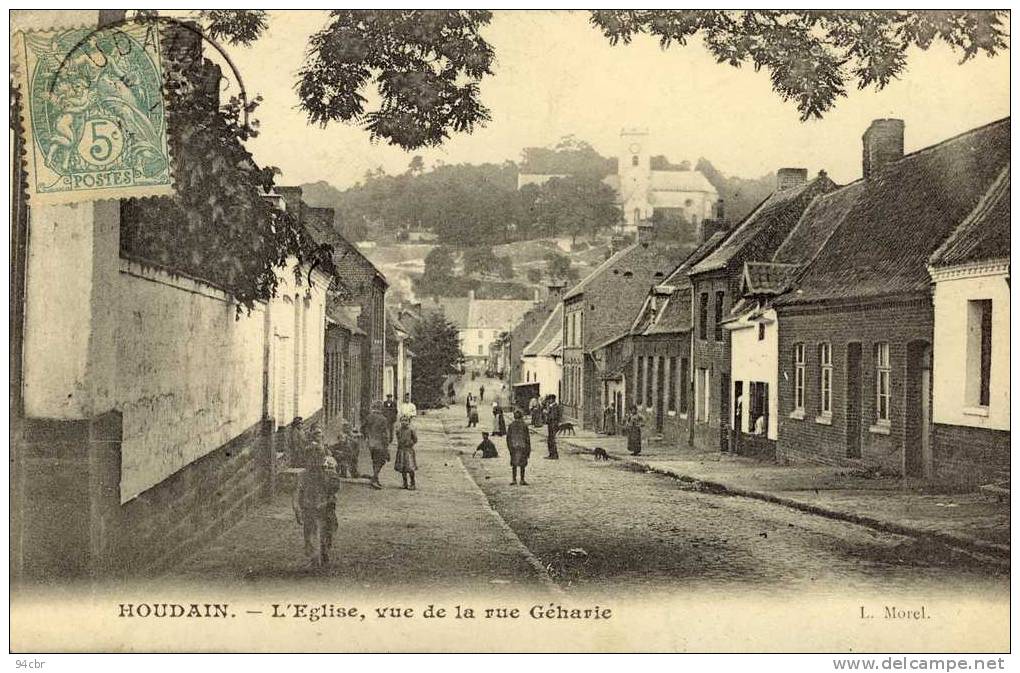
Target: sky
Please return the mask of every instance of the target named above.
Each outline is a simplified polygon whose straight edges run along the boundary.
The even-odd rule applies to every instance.
[[[569,133],[589,142],[604,156],[617,156],[621,150],[620,131],[622,127],[646,127],[650,132],[651,153],[667,155],[673,162],[705,156],[723,173],[754,178],[782,167],[806,167],[812,175],[823,168],[840,184],[861,176],[861,136],[872,119],[892,117],[905,119],[905,148],[908,153],[1009,114],[1009,54],[977,58],[959,66],[960,55],[941,45],[909,52],[907,72],[880,92],[848,86],[848,93],[822,120],[801,122],[795,106],[772,92],[767,72],[716,64],[699,43],[662,50],[651,36],[637,36],[631,44],[612,46],[588,21],[587,12],[500,11],[482,32],[497,53],[493,74],[481,82],[481,100],[490,108],[492,120],[471,134],[454,134],[442,147],[408,152],[370,139],[367,131],[357,126],[334,122],[325,128],[308,124],[300,108],[294,86],[309,36],[327,24],[327,15],[319,11],[272,11],[267,32],[253,47],[227,48],[249,95],[261,94],[264,99],[256,113],[262,133],[248,145],[259,163],[282,169],[281,185],[324,180],[341,189],[354,185],[369,170],[381,167],[388,173],[403,173],[414,154],[422,155],[428,167],[437,163],[477,163],[519,160],[523,147],[550,145]]]

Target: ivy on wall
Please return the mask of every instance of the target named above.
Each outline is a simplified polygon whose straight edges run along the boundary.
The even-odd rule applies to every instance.
[[[259,167],[243,143],[258,134],[258,123],[250,118],[261,99],[244,102],[234,97],[221,106],[219,101],[220,69],[201,55],[201,43],[178,26],[163,29],[168,109],[168,132],[175,179],[175,196],[122,201],[121,254],[147,260],[201,279],[228,291],[237,301],[239,313],[275,296],[281,269],[291,256],[308,265],[321,265],[328,260],[329,246],[317,246],[292,215],[278,209],[264,196],[273,190],[275,169]],[[308,284],[311,275],[297,273],[298,282]]]

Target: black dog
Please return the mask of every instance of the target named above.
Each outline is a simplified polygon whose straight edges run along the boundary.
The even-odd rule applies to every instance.
[[[601,447],[596,447],[593,449],[594,461],[608,461],[609,457],[608,453]]]
[[[569,422],[565,422],[558,425],[556,432],[556,434],[565,434],[576,435],[575,427],[573,423]]]

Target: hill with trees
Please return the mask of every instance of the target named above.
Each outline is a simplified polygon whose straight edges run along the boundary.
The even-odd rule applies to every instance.
[[[335,208],[337,230],[351,240],[405,241],[410,231],[430,231],[438,235],[438,243],[459,247],[473,247],[560,236],[593,238],[617,223],[620,216],[612,190],[601,182],[604,177],[616,171],[616,159],[601,156],[590,144],[569,135],[552,148],[530,147],[523,150],[520,164],[508,160],[502,163],[441,165],[426,170],[420,156],[413,157],[405,173],[390,175],[379,169],[367,172],[358,184],[343,191],[323,181],[303,185],[305,201],[314,206]],[[723,175],[704,157],[694,165],[718,190],[730,219],[737,222],[771,192],[775,183],[773,174],[751,179]],[[518,173],[564,175],[539,185],[527,185],[517,190]],[[689,162],[674,163],[660,154],[651,159],[654,170],[690,170]]]

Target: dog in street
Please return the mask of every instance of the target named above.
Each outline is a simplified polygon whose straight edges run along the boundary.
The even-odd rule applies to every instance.
[[[594,461],[608,461],[609,457],[608,453],[601,447],[596,447],[593,449]]]
[[[576,432],[574,424],[570,422],[564,422],[557,426],[556,434],[563,434],[576,435]]]

